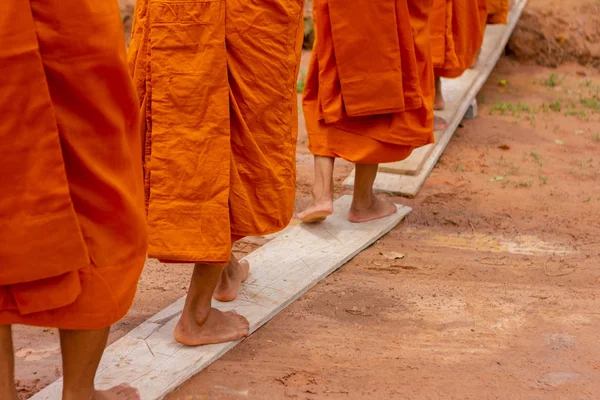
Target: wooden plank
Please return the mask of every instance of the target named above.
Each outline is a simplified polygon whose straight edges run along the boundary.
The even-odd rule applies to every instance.
[[[398,162],[381,164],[379,166],[378,171],[399,174],[414,175],[420,170],[435,146],[434,144],[431,144],[415,149],[407,159]]]
[[[408,207],[398,206],[399,212],[386,218],[361,224],[347,222],[346,215],[351,202],[351,196],[343,196],[335,202],[335,213],[322,224],[289,226],[281,235],[252,253],[246,259],[251,263],[251,274],[237,300],[231,303],[214,302],[215,307],[222,310],[235,310],[249,319],[252,333],[264,324],[325,277],[343,265],[394,227],[412,210]],[[161,399],[188,379],[215,361],[240,342],[198,347],[185,347],[173,341],[173,330],[184,305],[184,297],[157,314],[107,348],[96,379],[97,387],[104,389],[125,382],[139,388],[143,400]],[[60,400],[61,384],[60,379],[31,398],[35,400]]]
[[[528,0],[519,0],[510,12],[507,25],[487,25],[486,32],[477,68],[468,70],[458,79],[443,79],[443,87],[446,104],[445,110],[435,113],[446,120],[450,125],[439,137],[436,134],[436,143],[418,172],[413,175],[400,175],[387,172],[378,173],[374,186],[374,191],[391,193],[408,197],[414,197],[418,192],[445,149],[466,112],[498,62]],[[354,170],[344,183],[344,189],[351,189],[354,185]],[[417,165],[418,161],[413,160],[411,165]],[[396,163],[397,170],[399,170],[398,163]]]

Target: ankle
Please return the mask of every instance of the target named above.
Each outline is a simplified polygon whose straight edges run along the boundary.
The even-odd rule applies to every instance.
[[[333,201],[333,195],[329,192],[324,191],[321,191],[317,192],[313,192],[313,204],[317,204],[319,205],[332,203]]]
[[[82,387],[70,388],[64,387],[62,400],[86,400],[88,399],[93,400],[95,391],[94,387],[93,387],[80,388]]]
[[[372,207],[374,201],[374,197],[371,193],[367,195],[354,195],[352,202],[352,206],[351,204],[352,209],[368,209]]]

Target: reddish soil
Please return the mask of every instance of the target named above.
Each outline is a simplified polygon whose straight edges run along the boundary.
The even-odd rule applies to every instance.
[[[521,61],[533,61],[543,66],[555,67],[565,62],[574,61],[584,65],[591,65],[600,69],[600,2],[592,0],[529,0],[508,47],[509,52]]]
[[[416,199],[394,199],[415,209],[406,220],[379,241],[315,287],[253,335],[171,395],[170,399],[392,399],[596,399],[600,394],[600,313],[598,309],[600,210],[600,72],[572,63],[553,69],[524,64],[504,56],[479,96],[479,118],[463,123]],[[15,326],[18,388],[23,399],[45,386],[60,375],[60,356],[56,331]],[[191,268],[173,268],[151,260],[144,271],[135,303],[127,317],[113,328],[111,342],[119,338],[146,319],[185,294]],[[306,147],[306,133],[299,138],[297,211],[309,204],[312,179],[312,158]],[[235,247],[238,255],[246,254],[262,244],[264,239],[245,239]],[[352,165],[342,161],[335,167],[337,193]],[[540,4],[552,5],[553,15],[561,15],[553,0],[531,0],[528,9],[536,13]],[[402,252],[405,259],[390,261],[383,254],[388,251]],[[593,0],[576,0],[573,4],[598,4]]]

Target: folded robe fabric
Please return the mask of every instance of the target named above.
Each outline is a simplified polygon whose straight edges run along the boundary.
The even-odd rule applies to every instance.
[[[129,52],[130,68],[141,103],[147,213],[149,228],[149,256],[169,261],[225,264],[230,259],[232,241],[240,237],[267,234],[283,229],[288,223],[294,211],[295,187],[295,154],[297,134],[297,105],[296,82],[303,36],[302,23],[303,11],[302,0],[267,0],[252,2],[243,0],[191,1],[138,0]]]
[[[432,57],[436,77],[453,78],[461,76],[473,63],[482,45],[485,29],[485,22],[487,17],[485,0],[434,0],[434,9],[431,15]]]
[[[487,21],[488,24],[506,24],[508,16],[509,10],[509,4],[510,0],[487,0],[487,12],[488,16]]]
[[[130,307],[145,258],[147,241],[143,208],[143,188],[137,100],[127,71],[125,47],[118,7],[115,1],[95,0],[62,0],[58,2],[19,0],[1,0],[0,5],[0,134],[0,236],[0,325],[23,324],[56,327],[66,329],[94,329],[106,327],[120,319]]]
[[[370,164],[402,160],[410,155],[412,149],[433,142],[433,73],[429,43],[429,14],[433,0],[357,0],[350,2],[343,0],[314,0],[313,9],[316,38],[303,95],[303,107],[309,138],[309,149],[316,155],[343,158],[353,162]]]

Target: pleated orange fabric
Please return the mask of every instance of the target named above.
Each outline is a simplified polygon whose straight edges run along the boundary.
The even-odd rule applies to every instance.
[[[66,329],[97,329],[109,326],[124,316],[131,304],[145,259],[147,241],[143,208],[143,187],[137,101],[127,70],[124,40],[118,7],[115,1],[93,0],[62,0],[58,2],[19,0],[3,0],[0,4],[0,137],[0,252],[0,325],[21,324],[56,327]]]
[[[430,35],[432,60],[434,69],[443,67],[450,68],[460,68],[460,62],[457,56],[454,46],[453,23],[453,4],[457,2],[456,0],[433,0],[433,6],[430,17],[430,24],[431,30]]]
[[[509,8],[509,4],[510,0],[487,0],[487,12],[488,16],[487,21],[488,24],[506,24],[508,16]]]
[[[226,264],[229,259],[233,240],[246,236],[267,234],[283,229],[292,217],[295,197],[295,154],[297,134],[297,106],[296,81],[303,38],[303,0],[266,0],[259,2],[240,0],[191,0],[186,2],[166,0],[138,0],[129,55],[130,67],[142,106],[142,129],[145,145],[144,157],[147,216],[150,230],[149,256],[169,261]]]
[[[433,74],[429,38],[429,15],[433,0],[355,0],[351,2],[343,0],[314,0],[313,5],[316,38],[303,97],[303,107],[309,138],[309,147],[314,155],[343,158],[353,162],[369,164],[397,161],[408,157],[413,149],[433,142]]]
[[[487,14],[482,18],[482,13],[485,9],[481,7],[481,0],[434,0],[434,4],[439,10],[431,15],[439,19],[432,21],[432,35],[435,34],[437,45],[432,47],[432,55],[436,77],[456,78],[462,75],[473,63],[483,42],[485,27],[482,22]],[[445,12],[452,17],[442,20],[439,16],[444,5],[451,10]],[[441,30],[440,25],[445,22],[445,35],[444,39],[439,39]],[[441,47],[440,42],[445,46]]]

